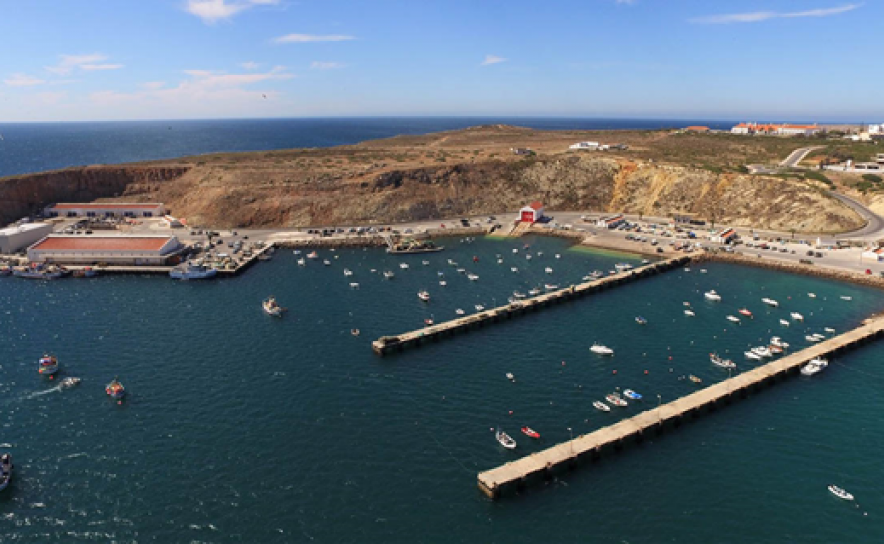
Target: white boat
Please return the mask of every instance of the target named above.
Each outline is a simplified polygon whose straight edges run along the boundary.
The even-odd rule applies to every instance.
[[[401,269],[408,269],[409,267],[410,266],[406,263],[400,263],[400,265],[399,265]]]
[[[10,483],[13,473],[14,467],[11,454],[5,452],[0,458],[0,490],[5,489]]]
[[[726,316],[727,321],[728,320],[735,323],[739,323],[740,321],[741,320],[737,317],[732,315],[730,315]]]
[[[689,272],[692,270],[688,267],[685,267],[684,270],[685,272]]]
[[[811,292],[809,294],[808,292],[808,297],[811,298],[816,298],[816,294]]]
[[[198,279],[208,279],[217,275],[217,270],[214,268],[208,267],[202,264],[194,264],[189,262],[184,265],[179,265],[169,272],[169,276],[173,279],[185,280]]]
[[[695,316],[695,313],[691,310],[684,310],[684,314],[687,316],[691,316],[691,317]]]
[[[466,269],[464,268],[458,268],[455,270],[459,273],[466,273]]]
[[[710,361],[717,366],[724,368],[735,368],[736,366],[732,361],[728,359],[724,359],[720,358],[717,354],[711,352],[710,357]]]
[[[503,259],[499,259],[501,258],[497,259],[497,263],[499,264],[503,264]]]
[[[262,302],[262,307],[265,313],[271,316],[276,317],[282,317],[285,309],[279,306],[274,297],[269,297]]]
[[[805,338],[808,342],[814,343],[822,341],[820,340],[822,339],[814,335],[806,335]]]
[[[422,263],[423,266],[427,266],[431,263],[429,261],[425,260],[423,260]]]
[[[514,297],[517,299],[522,299],[526,298],[526,295],[525,294],[518,291],[514,291],[513,293],[513,297]]]
[[[825,332],[830,333],[834,333],[837,331],[833,328],[829,327],[825,327],[824,330]]]
[[[355,289],[359,289],[360,286],[359,283],[355,282],[350,282],[352,283],[349,283],[350,288]]]
[[[294,251],[293,249],[293,254],[296,255],[301,255],[302,251],[297,249],[295,249]]]
[[[330,266],[331,264],[331,262],[329,260],[325,259],[323,261],[323,265],[326,266]]]
[[[430,296],[428,292],[424,290],[423,291],[419,291],[417,295],[419,299],[425,302],[429,302],[430,300]]]
[[[619,395],[619,394],[615,392],[605,396],[605,398],[611,405],[619,407],[626,407],[629,403]]]
[[[774,307],[778,307],[779,303],[776,300],[768,298],[762,298],[762,302],[770,306]]]
[[[596,354],[603,355],[613,355],[614,351],[610,348],[606,346],[595,343],[590,347],[590,351]]]
[[[790,316],[793,320],[799,321],[803,321],[804,319],[803,315],[797,312],[792,312],[791,311]]]
[[[550,274],[552,274],[553,273],[553,269],[550,267],[546,267],[545,269],[545,273]]]
[[[471,273],[467,275],[467,278],[471,281],[475,281],[479,280],[479,276]]]
[[[60,383],[60,387],[64,388],[68,388],[73,387],[81,383],[81,378],[75,377],[65,377]]]
[[[547,291],[551,291],[559,288],[557,284],[545,284],[544,287]]]
[[[316,251],[311,251],[307,256],[308,259],[317,259],[318,257],[318,255]]]
[[[704,292],[704,296],[707,300],[714,301],[721,301],[721,297],[715,290],[711,290],[705,293]]]
[[[852,297],[850,296],[840,296],[841,299],[847,301],[851,301],[852,299]]]
[[[555,254],[555,258],[558,259],[562,258],[561,257],[561,255],[559,254]]]
[[[691,306],[691,303],[687,301],[684,301],[683,304],[684,306],[689,307]]]
[[[761,357],[772,357],[772,352],[768,347],[764,346],[760,346],[756,347],[752,347],[751,351]]]
[[[439,283],[440,286],[447,286],[447,281],[443,280],[440,280]]]
[[[632,269],[634,267],[633,266],[627,263],[618,263],[616,264],[615,265],[615,270],[619,272],[627,271]]]
[[[540,294],[542,290],[536,288],[529,290],[528,294],[531,296],[536,296]]]
[[[455,310],[456,315],[465,315],[465,311],[462,309],[459,308]]]
[[[789,327],[790,325],[789,321],[788,321],[784,319],[780,319],[779,322],[782,326],[784,326]]]
[[[485,310],[485,308],[484,306],[480,304],[477,304],[473,306],[477,312],[480,312]]]
[[[818,357],[813,359],[803,366],[800,371],[802,375],[811,376],[825,369],[828,365],[828,361],[824,359]]]
[[[828,490],[834,495],[839,498],[843,500],[852,501],[854,500],[854,496],[850,493],[843,489],[833,484],[828,486]]]
[[[45,354],[38,360],[38,373],[47,376],[52,376],[59,370],[59,364],[57,358],[54,356],[49,354]]]
[[[825,335],[818,333],[814,333],[810,335],[815,338],[816,338],[821,341],[822,340],[826,339]]]
[[[457,266],[458,263],[451,259],[449,259],[448,258],[447,263],[452,266]]]
[[[388,270],[383,272],[383,276],[387,279],[391,279],[395,277],[395,276],[394,272]]]
[[[772,345],[785,349],[789,348],[790,344],[782,340],[780,337],[775,336],[771,338],[770,343]]]
[[[744,354],[747,359],[756,360],[760,360],[761,356],[758,355],[751,350],[749,351],[744,352]]]
[[[519,269],[516,267],[511,267],[511,271],[514,273],[518,273]]]
[[[705,269],[700,269],[700,273],[702,274],[706,274],[707,272],[707,270]]]
[[[306,266],[306,262],[305,259],[301,258],[297,260],[297,264],[300,266]]]
[[[594,271],[590,273],[590,276],[596,279],[602,278],[604,275],[603,271],[598,270],[594,270]]]
[[[518,249],[516,248],[515,247],[512,251],[513,255],[514,254],[518,253]]]
[[[592,403],[595,408],[601,411],[606,412],[610,412],[610,408],[608,405],[601,401],[596,400]]]
[[[509,449],[515,449],[517,445],[515,440],[506,433],[498,429],[495,433],[495,438],[504,448]]]
[[[353,272],[350,270],[345,268],[343,272],[345,276],[349,276],[348,277],[353,275]]]
[[[532,258],[533,257],[529,254],[526,254],[525,256],[526,260],[531,260]]]
[[[506,373],[506,378],[510,380],[511,381],[515,381],[515,378],[513,374],[509,372]]]

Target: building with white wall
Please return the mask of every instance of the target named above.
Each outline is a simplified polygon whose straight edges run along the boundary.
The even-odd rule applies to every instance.
[[[169,259],[180,251],[183,247],[176,236],[115,236],[89,235],[83,236],[49,235],[27,249],[27,255],[30,262],[41,262],[80,265],[93,265],[99,263],[105,263],[109,265],[161,265],[168,264]]]
[[[53,228],[52,225],[45,223],[25,223],[20,225],[0,229],[0,254],[12,254],[17,252],[22,249],[27,247],[52,233]]]
[[[727,228],[720,231],[714,235],[710,237],[710,240],[715,243],[719,243],[726,244],[733,242],[737,239],[737,234],[735,230],[731,228]]]
[[[530,223],[538,222],[544,215],[544,209],[542,203],[535,201],[522,208],[519,213],[520,221]]]
[[[597,150],[600,146],[599,142],[586,141],[580,142],[570,145],[568,149],[577,150]]]
[[[98,218],[109,217],[162,217],[167,213],[163,203],[56,203],[44,209],[44,217],[94,217]]]
[[[604,228],[612,229],[617,227],[626,221],[624,214],[618,214],[601,218],[596,222],[596,226]]]

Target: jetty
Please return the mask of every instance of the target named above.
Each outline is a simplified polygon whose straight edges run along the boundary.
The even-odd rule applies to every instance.
[[[372,342],[372,348],[378,355],[384,355],[392,351],[418,346],[427,341],[437,341],[443,338],[451,337],[456,333],[503,321],[556,304],[664,272],[683,266],[691,261],[690,256],[681,256],[667,260],[655,262],[602,278],[566,287],[490,309],[430,326],[393,336],[383,336]]]
[[[533,454],[478,474],[478,488],[493,500],[506,490],[522,488],[533,481],[543,481],[552,477],[557,469],[575,467],[583,460],[597,460],[605,451],[621,451],[628,442],[641,442],[648,431],[662,432],[668,423],[678,427],[686,417],[696,418],[705,412],[715,411],[721,404],[728,404],[735,398],[746,398],[748,394],[799,372],[800,368],[814,358],[836,356],[861,345],[884,336],[884,317],[869,318],[859,327],[833,338],[740,374],[673,401],[643,412],[635,416]]]

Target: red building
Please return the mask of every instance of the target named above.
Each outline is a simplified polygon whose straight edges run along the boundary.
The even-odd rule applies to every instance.
[[[523,222],[533,223],[539,221],[543,216],[543,205],[538,200],[520,209],[520,220]]]

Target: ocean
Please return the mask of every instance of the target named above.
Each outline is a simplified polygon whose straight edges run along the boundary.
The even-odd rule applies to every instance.
[[[777,334],[800,350],[806,334],[830,327],[843,332],[884,306],[884,292],[860,286],[721,263],[670,272],[384,358],[369,349],[372,339],[454,317],[456,310],[503,303],[511,292],[553,282],[564,286],[633,257],[576,248],[558,238],[478,239],[473,244],[456,238],[444,240],[444,253],[393,257],[378,249],[319,250],[331,267],[314,260],[300,268],[290,249],[234,278],[177,283],[163,277],[120,276],[42,282],[0,277],[0,450],[13,452],[17,469],[12,485],[0,494],[0,542],[152,542],[503,543],[580,541],[622,543],[881,542],[884,511],[881,413],[884,345],[873,344],[832,360],[828,369],[813,378],[794,377],[621,452],[499,501],[489,501],[476,487],[477,473],[630,416],[696,390],[684,376],[694,373],[708,384],[727,378],[727,372],[709,363],[712,350],[736,360],[740,372],[756,366],[741,353]],[[59,356],[62,376],[81,376],[81,386],[62,390],[36,372],[36,359],[46,350]],[[603,414],[590,404],[616,388],[633,388],[645,399]],[[120,405],[107,398],[102,387],[117,375],[131,394]],[[259,302],[271,294],[290,310],[282,320],[264,316]],[[499,447],[491,431],[499,426],[519,441],[514,452]],[[825,488],[834,482],[856,495],[856,504],[838,501]],[[735,326],[724,318],[745,306],[755,315]],[[612,347],[616,354],[608,359],[589,353],[593,341]],[[451,258],[481,278],[473,283],[446,262]],[[806,321],[782,328],[778,319],[800,311]],[[724,297],[721,303],[706,302],[702,292],[714,288]],[[518,431],[527,424],[543,435],[535,442]],[[764,306],[762,296],[780,300],[780,309]],[[686,300],[696,309],[694,319],[683,315]],[[429,304],[416,298],[422,288],[432,295]]]
[[[328,147],[405,134],[421,134],[485,124],[508,124],[549,130],[636,129],[654,129],[703,124],[715,129],[729,128],[733,123],[720,121],[630,119],[507,117],[387,117],[383,118],[317,118],[238,120],[193,120],[118,122],[86,122],[18,124],[0,123],[0,177],[82,165],[107,164],[163,159],[218,152],[254,151],[309,147]]]

